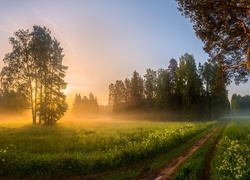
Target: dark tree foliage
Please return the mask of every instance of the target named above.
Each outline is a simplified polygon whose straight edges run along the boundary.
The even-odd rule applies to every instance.
[[[156,95],[157,79],[157,72],[151,69],[147,69],[146,72],[146,74],[144,76],[144,88],[146,105],[148,109],[154,109],[155,99]]]
[[[132,76],[131,79],[126,78],[124,82],[121,80],[117,80],[115,84],[111,83],[109,86],[109,105],[113,106],[115,112],[120,112],[124,110],[125,109],[133,111],[136,110],[140,110],[143,105],[145,99],[144,92],[144,81],[138,72],[134,71]]]
[[[243,96],[235,94],[233,94],[231,100],[231,111],[233,115],[250,115],[250,96],[248,95]]]
[[[65,89],[67,84],[64,79],[66,73],[67,67],[62,64],[63,56],[62,51],[64,50],[60,47],[60,43],[54,38],[51,37],[51,33],[49,29],[35,25],[31,32],[28,30],[19,30],[13,34],[16,36],[9,38],[13,51],[5,55],[4,61],[5,65],[2,69],[1,74],[1,86],[4,92],[12,95],[16,93],[18,96],[15,102],[19,109],[26,108],[19,103],[20,98],[24,98],[24,101],[28,100],[32,113],[32,118],[33,124],[37,124],[37,118],[39,123],[49,124],[53,124],[63,116],[67,109],[66,98],[65,94],[61,90]]]
[[[115,112],[129,112],[134,109],[147,112],[162,112],[178,114],[179,117],[183,119],[215,119],[228,113],[230,109],[230,104],[227,97],[227,92],[225,84],[221,81],[216,81],[220,73],[218,65],[211,63],[204,63],[204,65],[199,64],[198,68],[197,68],[194,57],[186,53],[180,58],[179,65],[176,60],[171,59],[169,63],[168,69],[161,68],[156,71],[151,69],[147,69],[143,80],[136,71],[133,74],[131,79],[126,78],[125,81],[119,80],[109,85],[109,102]]]
[[[0,94],[0,110],[7,111],[13,111],[22,112],[23,109],[27,109],[29,106],[29,102],[25,95],[17,93],[18,92],[12,91],[5,91],[1,93]]]
[[[98,110],[98,106],[97,97],[93,95],[93,93],[91,92],[88,97],[84,96],[82,98],[81,94],[76,94],[75,97],[72,108],[72,111],[77,114],[85,114],[96,113]]]
[[[186,53],[182,56],[180,58],[180,62],[179,66],[176,71],[177,72],[176,87],[177,94],[179,102],[179,106],[182,110],[188,116],[192,116],[192,114],[197,114],[199,109],[200,95],[199,95],[202,90],[202,83],[200,78],[199,77],[194,57],[193,56]]]
[[[213,62],[217,62],[222,69],[221,73],[225,74],[219,78],[224,79],[228,84],[231,78],[234,78],[236,84],[243,82],[247,82],[248,78],[248,72],[250,69],[250,21],[250,1],[242,0],[229,0],[225,1],[219,0],[177,0],[179,6],[178,8],[186,18],[189,18],[197,35],[202,41],[205,44],[204,49],[209,55],[212,61]]]
[[[168,100],[170,93],[170,81],[168,71],[165,69],[160,68],[157,72],[157,76],[156,83],[157,81],[156,92],[156,108],[162,110],[166,110],[168,106]]]

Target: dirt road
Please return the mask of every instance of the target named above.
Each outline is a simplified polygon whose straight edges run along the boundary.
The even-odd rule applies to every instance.
[[[209,133],[203,137],[190,148],[181,155],[168,164],[166,167],[161,170],[159,174],[158,174],[154,177],[150,176],[152,177],[141,178],[144,180],[170,180],[174,172],[177,168],[182,163],[189,157],[200,147],[216,132],[217,128],[215,128]]]

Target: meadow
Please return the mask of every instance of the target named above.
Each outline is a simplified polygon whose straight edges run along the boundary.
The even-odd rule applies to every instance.
[[[30,123],[10,124],[6,121],[0,122],[0,177],[28,177],[75,176],[84,175],[102,172],[114,169],[151,158],[162,153],[166,153],[207,129],[215,125],[217,122],[155,122],[144,120],[137,121],[106,119],[84,120],[78,119],[78,121],[67,119],[69,120],[60,122],[55,126],[46,127],[39,125],[28,125]]]
[[[250,140],[250,122],[248,117],[244,119],[238,119],[230,122],[226,127],[223,133],[222,137],[217,145],[215,155],[212,161],[212,166],[211,179],[250,179],[250,146],[249,148]]]
[[[242,118],[232,118],[229,122],[225,122],[226,124],[219,126],[215,134],[189,158],[182,164],[180,166],[174,174],[173,179],[188,179],[192,180],[199,179],[207,179],[208,177],[213,180],[222,179],[226,179],[231,180],[235,179],[246,180],[250,179],[250,146],[249,148],[250,140],[250,124],[249,117]]]

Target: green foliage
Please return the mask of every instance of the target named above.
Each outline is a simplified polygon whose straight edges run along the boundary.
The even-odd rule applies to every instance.
[[[132,111],[134,111],[142,109],[144,97],[144,82],[138,72],[134,71],[132,75],[131,79],[126,78],[124,82],[120,80],[117,80],[115,84],[111,83],[109,86],[109,105],[113,106],[114,113],[115,112],[120,112],[124,110],[124,109]]]
[[[60,126],[53,126],[45,128],[40,126],[32,127],[28,126],[20,129],[12,129],[4,128],[0,129],[0,176],[51,176],[80,175],[104,171],[152,157],[163,152],[167,152],[206,129],[212,126],[215,122],[209,123],[161,123],[140,121],[140,123],[136,122],[125,122],[111,122],[107,124],[103,122],[97,122],[97,124],[91,124],[85,123],[84,128],[79,124],[76,128]]]
[[[179,6],[178,8],[185,17],[190,19],[192,23],[197,36],[202,40],[205,45],[204,48],[205,52],[207,52],[211,58],[212,62],[217,62],[223,68],[225,79],[229,84],[230,78],[234,77],[235,83],[238,84],[241,82],[247,82],[248,78],[247,75],[250,68],[249,56],[246,62],[247,51],[249,51],[249,33],[250,29],[249,16],[250,5],[249,1],[229,0],[231,1],[205,0],[177,0]],[[234,67],[233,70],[229,68]],[[240,66],[245,65],[247,66]]]
[[[3,94],[0,94],[0,109],[3,109],[5,111],[7,110],[12,111],[16,111],[21,112],[29,107],[29,101],[24,94],[18,93],[12,90],[13,91],[7,92],[9,91],[4,91]]]
[[[151,69],[147,69],[146,72],[146,74],[144,76],[145,80],[144,81],[144,86],[145,96],[146,96],[145,98],[147,109],[154,109],[155,104],[156,90],[157,84],[156,86],[157,80],[157,76],[156,71],[155,71]]]
[[[235,94],[233,94],[231,98],[231,110],[233,114],[233,115],[237,116],[238,115],[249,115],[250,105],[250,96],[248,95],[243,96]]]
[[[15,92],[21,97],[16,102],[16,106],[21,109],[28,108],[18,101],[24,98],[24,102],[29,101],[29,105],[32,111],[32,116],[33,124],[37,124],[37,118],[39,118],[39,123],[43,122],[45,124],[53,124],[63,116],[67,109],[66,98],[65,94],[61,90],[65,89],[67,84],[64,79],[67,67],[62,64],[63,56],[62,51],[64,50],[60,47],[60,43],[55,39],[52,39],[50,30],[45,27],[34,25],[32,31],[26,30],[19,30],[13,34],[16,36],[10,38],[9,40],[13,51],[5,55],[4,61],[5,65],[2,69],[1,74],[1,86],[4,92],[10,93]]]
[[[113,108],[114,112],[127,112],[133,110],[139,110],[153,113],[178,114],[178,119],[190,120],[193,119],[199,120],[204,119],[217,119],[218,117],[227,115],[230,110],[230,104],[227,97],[228,96],[225,84],[224,82],[217,83],[216,79],[219,77],[219,70],[218,65],[210,63],[204,63],[204,65],[199,64],[198,69],[193,55],[187,53],[180,57],[179,66],[175,59],[171,59],[169,63],[168,69],[161,68],[156,71],[151,69],[147,69],[143,80],[135,70],[131,79],[127,78],[123,81],[118,79],[115,83],[111,83],[109,87],[109,103]]]

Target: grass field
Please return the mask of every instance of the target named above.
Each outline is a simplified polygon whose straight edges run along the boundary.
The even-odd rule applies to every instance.
[[[206,162],[208,157],[213,149],[213,147],[216,142],[220,137],[221,133],[223,132],[224,128],[223,124],[221,124],[217,129],[217,130],[208,141],[203,144],[195,153],[182,164],[179,167],[175,172],[173,176],[173,179],[179,179],[194,180],[205,179],[209,177],[210,175],[209,170],[210,172],[209,162]]]
[[[223,127],[219,127],[216,133],[202,146],[189,158],[178,168],[173,177],[173,179],[191,179],[189,180],[202,179],[204,171],[208,170],[207,177],[205,177],[213,180],[224,179],[241,179],[246,180],[250,179],[250,146],[249,148],[250,140],[250,118],[242,118],[238,119],[232,119],[227,124],[224,130]],[[212,149],[213,151],[210,164],[211,164],[211,169],[207,167],[206,160]],[[217,143],[214,150],[213,146],[216,142],[217,137],[220,139]]]
[[[5,121],[0,122],[0,176],[4,177],[65,176],[73,176],[90,174],[110,170],[144,160],[169,151],[184,142],[214,125],[216,122],[203,123],[191,122],[164,122],[140,121],[112,120],[104,119],[72,121],[68,118],[67,122],[61,122],[54,126],[47,127],[36,125],[35,126],[24,123],[12,124]]]
[[[249,148],[250,142],[250,119],[239,119],[230,122],[227,126],[216,148],[216,152],[212,162],[212,179],[216,180],[217,179],[250,179],[250,146]]]

